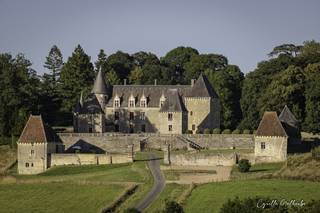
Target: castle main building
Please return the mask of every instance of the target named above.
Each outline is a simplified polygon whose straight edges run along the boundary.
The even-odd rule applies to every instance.
[[[220,127],[220,104],[218,96],[209,82],[205,75],[201,74],[197,80],[192,80],[191,85],[156,85],[156,81],[154,85],[121,85],[107,86],[104,75],[101,70],[97,74],[91,94],[85,100],[81,97],[79,102],[76,106],[74,112],[74,132],[86,132],[90,133],[113,132],[133,133],[148,132],[167,134],[181,134],[191,130],[194,134],[197,130],[202,131],[207,128],[211,129]]]

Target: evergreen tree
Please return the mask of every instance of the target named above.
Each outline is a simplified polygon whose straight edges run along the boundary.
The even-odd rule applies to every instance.
[[[53,46],[50,50],[45,62],[44,67],[48,69],[49,69],[50,73],[45,77],[48,78],[49,82],[48,83],[52,84],[54,87],[59,80],[60,77],[60,73],[63,65],[63,59],[62,54],[59,48],[55,45],[53,45]]]
[[[60,88],[60,93],[62,96],[62,104],[64,112],[72,112],[73,108],[77,102],[79,98],[80,93],[84,90],[88,90],[92,87],[94,76],[94,72],[92,63],[90,62],[90,58],[84,51],[79,44],[75,49],[71,56],[63,67],[61,71],[61,75],[60,79],[61,83]]]
[[[96,62],[95,63],[96,72],[98,72],[101,68],[104,73],[108,72],[107,71],[107,56],[104,51],[103,49],[100,49],[98,56],[98,58]]]

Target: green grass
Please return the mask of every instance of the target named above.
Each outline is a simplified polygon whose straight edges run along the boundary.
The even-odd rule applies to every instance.
[[[196,212],[209,213],[218,212],[221,207],[228,199],[232,199],[237,196],[240,198],[259,196],[268,197],[272,199],[302,199],[306,201],[320,197],[320,184],[316,182],[302,181],[278,180],[273,180],[255,180],[235,181],[205,184],[197,187],[193,191],[191,195],[187,200],[184,208],[187,213]]]
[[[251,179],[255,179],[260,178],[265,176],[270,175],[276,171],[280,170],[284,164],[283,162],[279,163],[269,163],[255,164],[251,167],[249,172],[245,173],[243,173],[239,172],[238,167],[237,165],[233,166],[231,173],[231,179],[236,180]]]
[[[186,190],[188,189],[188,185],[180,185],[172,183],[173,184],[166,184],[165,188],[164,189],[160,195],[156,200],[156,201],[151,204],[146,210],[147,213],[151,213],[160,211],[164,209],[165,205],[165,201],[168,200],[173,201],[173,200],[177,202],[178,200],[185,191]]]
[[[96,213],[106,206],[111,204],[124,190],[124,186],[118,185],[101,185],[87,184],[81,185],[67,182],[65,183],[48,183],[26,184],[0,184],[0,212],[4,212],[8,213],[13,212],[22,212],[26,213],[43,212],[49,213],[60,212],[71,212]]]

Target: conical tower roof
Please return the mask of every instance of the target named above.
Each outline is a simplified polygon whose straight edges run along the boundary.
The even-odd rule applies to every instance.
[[[209,97],[218,98],[218,96],[214,89],[205,75],[201,74],[197,80],[194,85],[193,85],[189,94],[188,97]]]
[[[106,84],[104,75],[101,69],[100,69],[98,73],[94,82],[94,87],[93,85],[92,93],[97,94],[107,94],[107,86]]]
[[[289,125],[293,127],[298,128],[298,120],[296,118],[287,106],[286,104],[279,116],[280,121]]]

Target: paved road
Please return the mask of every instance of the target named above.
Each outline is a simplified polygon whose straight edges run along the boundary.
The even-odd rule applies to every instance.
[[[139,211],[141,211],[147,208],[157,197],[161,192],[163,189],[165,185],[165,180],[161,170],[160,171],[160,167],[159,160],[156,160],[157,156],[155,154],[151,153],[149,153],[149,159],[148,166],[152,174],[154,179],[154,183],[152,188],[149,193],[145,196],[143,200],[140,201],[136,207]]]

